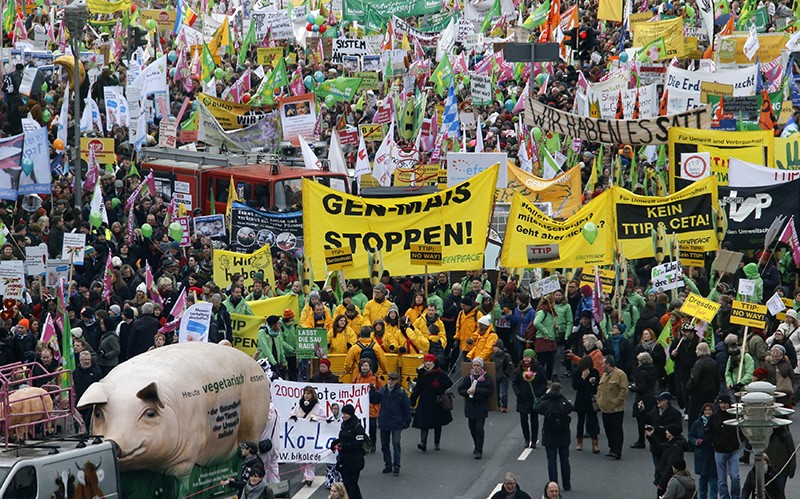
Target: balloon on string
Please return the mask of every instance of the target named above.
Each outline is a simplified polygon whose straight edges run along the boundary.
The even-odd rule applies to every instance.
[[[628,56],[627,52],[622,52],[619,54],[619,58],[620,62],[624,64],[625,63],[628,61]]]
[[[470,78],[467,74],[463,74],[463,77],[462,77],[464,85],[469,85],[470,83]]]
[[[242,97],[242,101],[245,105],[246,104],[251,100],[251,96],[249,93],[245,93]]]
[[[44,0],[35,0],[34,4],[40,7],[44,5]]]
[[[544,73],[540,73],[540,74],[536,76],[536,81],[540,86],[544,85],[545,81],[546,81],[546,77]]]
[[[174,50],[170,50],[168,54],[168,60],[173,63],[177,61],[178,56],[176,51]]]
[[[48,90],[48,85],[45,81],[41,86],[42,92],[46,93]]]
[[[504,104],[506,110],[510,111],[514,109],[515,103],[513,100],[514,99],[507,99]]]
[[[318,82],[323,82],[325,78],[323,73],[320,71],[316,71],[314,75],[314,79]]]
[[[314,14],[310,13],[308,13],[306,17],[307,23],[310,24],[314,24],[316,20],[316,16]]]
[[[141,232],[143,236],[147,238],[151,237],[153,233],[153,229],[151,225],[147,223],[146,223],[141,226]]]
[[[319,27],[319,32],[323,34],[327,31],[328,26],[327,25],[323,25]]]
[[[52,116],[50,111],[45,109],[42,113],[42,119],[45,123],[49,122]]]
[[[312,31],[314,32],[318,32],[319,30],[319,26],[315,24],[313,25],[312,26]]]
[[[59,139],[58,138],[54,140],[53,145],[54,149],[58,151],[63,151],[65,147],[64,141],[61,139]]]
[[[314,24],[309,23],[308,25],[307,23],[306,30],[308,31],[312,31],[312,30],[314,26]]]
[[[168,230],[169,236],[173,241],[178,241],[178,243],[182,239],[184,234],[184,230],[182,226],[177,222],[172,222],[169,226]]]
[[[197,100],[193,100],[195,101],[192,101],[192,110],[196,110],[198,106],[198,104]]]
[[[176,73],[176,68],[174,67],[172,68],[170,68],[169,72],[170,78],[174,78]]]
[[[149,31],[153,31],[157,29],[158,25],[156,20],[154,19],[149,19],[145,22],[145,26]]]
[[[318,26],[320,26],[325,23],[325,19],[323,16],[319,15],[317,15],[315,20],[315,24]]]
[[[691,5],[687,5],[685,8],[685,11],[688,17],[693,18],[694,18],[696,14],[695,10]]]
[[[222,80],[225,73],[223,69],[221,68],[216,68],[214,72],[214,76],[215,76],[217,80]]]
[[[53,98],[52,95],[48,94],[46,94],[44,99],[47,104],[51,104],[53,102]]]
[[[96,228],[99,228],[102,223],[103,222],[101,213],[98,211],[91,211],[89,218],[89,220],[92,226]]]
[[[111,201],[112,209],[117,207],[121,204],[121,200],[117,197],[113,197]]]
[[[30,175],[33,170],[34,165],[32,160],[27,157],[22,159],[21,164],[21,168],[23,172],[27,175]]]
[[[309,90],[311,90],[313,86],[314,80],[312,76],[310,75],[306,75],[303,80],[305,87]]]
[[[598,229],[595,223],[591,222],[587,222],[582,229],[582,235],[584,238],[590,245],[593,244],[597,237],[598,233]]]

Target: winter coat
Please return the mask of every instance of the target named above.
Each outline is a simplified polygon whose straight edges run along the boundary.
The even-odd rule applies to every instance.
[[[513,374],[514,369],[511,357],[506,351],[502,350],[495,352],[493,350],[490,361],[494,363],[495,367],[495,376],[498,383],[507,378],[510,378]]]
[[[780,427],[774,429],[765,452],[769,457],[771,467],[776,470],[783,470],[782,475],[786,476],[789,478],[794,478],[796,471],[796,455],[793,455],[795,443],[790,432],[786,426]],[[789,464],[786,466],[787,460]]]
[[[406,328],[400,327],[395,335],[394,343],[397,347],[397,353],[415,355],[426,354],[430,346],[430,342],[427,335],[419,331],[410,324]],[[387,323],[387,333],[390,326]]]
[[[105,367],[114,367],[119,363],[120,345],[120,340],[115,331],[111,330],[104,333],[100,340],[98,355],[98,365]]]
[[[358,360],[361,358],[361,354],[364,349],[361,345],[372,348],[377,358],[378,366],[373,366],[373,369],[380,366],[381,372],[388,373],[385,354],[381,347],[376,341],[371,338],[361,338],[348,350],[345,362],[345,373],[351,373],[357,371]]]
[[[412,405],[417,404],[412,426],[419,429],[429,429],[449,424],[453,420],[451,411],[443,410],[436,398],[446,392],[453,384],[448,375],[436,366],[430,372],[421,367],[417,372],[417,382],[411,394],[410,400]]]
[[[666,353],[662,345],[661,345],[656,342],[650,350],[646,349],[641,343],[634,348],[634,360],[641,353],[646,352],[650,354],[653,360],[653,364],[657,370],[657,379],[661,379],[665,377]]]
[[[696,352],[696,348],[700,340],[696,335],[692,335],[691,339],[672,339],[673,345],[678,345],[674,351],[678,352],[673,356],[673,349],[670,350],[670,356],[674,362],[674,372],[676,379],[676,383],[679,379],[684,384],[689,378],[691,370],[697,359]]]
[[[625,403],[628,393],[628,379],[626,374],[620,368],[615,368],[609,373],[603,373],[600,379],[597,392],[597,403],[600,409],[604,413],[610,413],[623,412],[625,407]]]
[[[88,369],[84,369],[78,364],[73,372],[73,379],[75,390],[75,400],[79,400],[91,384],[101,380],[101,373],[99,367],[92,363]]]
[[[769,353],[766,341],[760,334],[751,331],[751,335],[748,339],[746,352],[750,354],[754,361],[755,368],[767,368],[765,359]]]
[[[728,453],[738,450],[740,445],[737,427],[726,425],[723,422],[737,417],[718,409],[712,414],[710,422],[706,430],[712,442],[715,452]]]
[[[735,386],[738,382],[745,386],[753,381],[754,363],[753,359],[750,354],[744,353],[744,359],[741,379],[739,379],[739,359],[728,356],[725,373],[725,381],[728,386]]]
[[[243,490],[242,499],[274,499],[275,497],[274,493],[268,486],[266,480],[262,479],[263,480],[253,487],[248,481]]]
[[[624,335],[620,334],[621,335],[612,335],[605,344],[609,352],[615,356],[616,366],[621,369],[630,376],[633,369],[633,349],[629,341]]]
[[[429,321],[426,312],[417,319],[417,320],[413,322],[414,329],[427,338],[431,342],[438,341],[441,345],[442,349],[446,348],[447,344],[447,340],[444,325],[440,318],[436,316],[434,321]],[[431,335],[429,331],[429,325],[434,324],[439,328],[439,333],[435,335]]]
[[[474,336],[478,329],[477,321],[484,315],[478,310],[478,307],[474,307],[471,311],[465,313],[463,309],[458,315],[456,321],[455,339],[459,341],[460,349],[465,352],[469,352],[472,348],[472,345],[468,344],[466,341]]]
[[[635,325],[634,336],[634,341],[638,343],[645,329],[651,329],[654,333],[662,329],[658,315],[655,309],[645,306],[638,320]]]
[[[539,399],[544,395],[547,389],[547,384],[546,369],[544,365],[534,361],[531,365],[531,371],[535,374],[531,381],[525,381],[524,374],[527,370],[520,362],[512,380],[512,388],[516,396],[516,411],[520,413],[527,414],[534,412],[534,408]]]
[[[636,367],[634,372],[633,381],[630,390],[635,393],[634,406],[634,412],[638,412],[637,406],[640,401],[644,403],[644,412],[650,412],[656,405],[655,394],[658,381],[658,370],[656,366],[652,364],[643,364]]]
[[[346,326],[344,331],[338,333],[334,336],[332,329],[328,330],[327,339],[329,347],[328,352],[330,355],[331,353],[342,354],[347,353],[350,347],[355,344],[358,338],[353,330]]]
[[[380,389],[385,383],[379,378],[378,378],[370,371],[365,375],[359,371],[359,373],[353,377],[352,382],[354,384],[366,384],[373,383],[376,389]],[[377,418],[379,414],[380,404],[371,402],[369,405],[369,418]]]
[[[465,376],[458,387],[459,394],[465,398],[464,413],[468,419],[474,419],[487,418],[490,398],[494,393],[494,381],[487,373],[483,373],[483,381],[478,381],[475,392],[471,398],[466,391],[471,387],[472,381],[471,376]]]
[[[129,360],[135,356],[145,352],[154,344],[154,337],[161,325],[158,319],[151,314],[140,315],[133,323],[128,341],[128,347],[127,351]]]
[[[659,457],[659,465],[656,471],[654,484],[661,490],[666,490],[669,481],[673,475],[672,469],[675,462],[683,457],[684,452],[689,448],[687,441],[681,436],[675,436],[670,440],[666,442],[662,442],[653,435],[647,437],[651,444],[651,450],[655,455]]]
[[[582,376],[582,372],[578,369],[574,370],[572,376],[572,386],[575,391],[575,401],[574,406],[576,412],[586,414],[586,413],[595,412],[592,401],[592,396],[596,395],[600,377],[599,372],[593,367],[589,369],[589,374],[585,380]],[[590,381],[594,377],[594,382]]]
[[[711,417],[705,423],[702,416],[692,424],[688,434],[688,440],[694,449],[694,471],[698,476],[713,478],[717,477],[713,444],[709,436],[707,429],[711,422]],[[698,440],[703,442],[698,444]]]
[[[243,296],[240,301],[234,304],[231,297],[228,297],[222,304],[227,309],[229,313],[233,314],[246,315],[253,316],[254,314],[251,308]]]
[[[668,483],[664,494],[660,499],[678,499],[696,497],[696,484],[694,479],[689,472],[685,470],[681,470],[671,477]]]
[[[532,322],[536,314],[536,310],[532,306],[528,305],[524,310],[520,310],[518,306],[514,312],[513,320],[518,322],[518,326],[517,330],[516,339],[524,343],[525,341],[524,337],[525,331],[530,323]]]
[[[491,325],[483,335],[477,332],[471,337],[472,341],[471,348],[467,354],[467,358],[470,360],[480,357],[486,362],[490,361],[494,345],[498,338],[497,334],[493,331],[493,327]]]
[[[658,441],[662,442],[666,441],[665,428],[669,425],[674,424],[682,427],[683,419],[681,412],[670,404],[662,413],[657,406],[648,413],[648,423],[654,427],[654,436]],[[651,449],[655,454],[655,449],[651,448]]]
[[[257,348],[259,359],[267,358],[271,365],[286,365],[286,361],[285,352],[288,345],[284,339],[283,332],[280,328],[277,332],[270,329],[267,325],[260,327],[257,334]]]
[[[570,445],[570,419],[569,415],[574,409],[573,405],[560,393],[552,393],[548,392],[542,398],[535,408],[536,413],[544,416],[542,436],[542,444],[546,447],[563,447]],[[561,424],[555,424],[557,417]]]
[[[411,424],[412,418],[411,407],[408,394],[397,382],[392,390],[387,384],[378,390],[372,389],[370,392],[370,402],[380,404],[380,410],[378,418],[378,428],[382,431],[394,431],[406,429]]]
[[[384,300],[379,303],[373,299],[373,300],[368,301],[364,307],[362,314],[366,324],[372,324],[377,319],[383,319],[387,315],[389,310],[393,303],[384,297]]]
[[[338,437],[331,442],[331,446],[340,445],[341,448],[338,454],[336,468],[343,473],[358,471],[362,470],[365,464],[363,446],[364,440],[368,437],[365,432],[358,419],[351,416],[348,420],[342,422],[340,431]]]
[[[516,489],[513,496],[514,499],[531,499],[531,496],[520,489],[519,485],[517,483]],[[509,496],[501,486],[501,489],[490,497],[490,499],[507,499]]]
[[[716,362],[708,356],[699,358],[692,368],[687,386],[689,393],[701,400],[713,400],[716,395],[719,391],[721,381],[719,375]]]
[[[560,339],[564,338],[568,332],[571,332],[573,325],[573,316],[571,306],[567,303],[556,303],[555,308],[556,323],[557,329],[556,336]]]
[[[536,338],[544,338],[556,341],[555,323],[555,319],[552,313],[541,310],[537,310],[534,320],[534,324],[537,328]]]

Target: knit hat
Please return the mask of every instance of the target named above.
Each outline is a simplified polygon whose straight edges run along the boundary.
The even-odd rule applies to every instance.
[[[473,307],[475,304],[474,300],[469,296],[462,297],[461,304],[466,306],[469,307]],[[788,316],[788,311],[787,314]]]
[[[423,361],[426,362],[436,362],[436,356],[432,354],[428,353],[423,357]]]
[[[517,289],[513,282],[509,282],[504,285],[504,286],[502,290],[503,293],[510,294],[516,292]]]
[[[479,319],[477,320],[478,324],[487,326],[487,327],[491,325],[491,316],[487,314],[488,315],[484,315]]]
[[[137,285],[136,290],[138,292],[146,293],[147,292],[147,288],[145,284],[146,283],[139,283],[141,284]]]
[[[94,316],[94,309],[91,307],[85,307],[81,312],[81,317],[85,317],[90,318]]]
[[[670,392],[666,391],[660,393],[656,396],[656,400],[665,400],[670,401],[672,400],[672,396]]]
[[[346,404],[342,407],[341,411],[343,414],[347,414],[351,416],[355,416],[355,409],[353,405],[351,404]]]
[[[665,426],[664,429],[674,436],[678,436],[681,435],[682,431],[682,424],[672,423]]]
[[[786,353],[786,348],[779,344],[774,344],[771,349],[778,349],[782,355],[785,355]]]
[[[790,317],[796,320],[797,320],[797,313],[794,309],[790,309],[785,312],[786,317]]]
[[[30,329],[30,323],[28,319],[26,318],[22,318],[18,323],[19,326],[23,326],[26,329]]]
[[[319,360],[320,365],[326,365],[329,369],[331,365],[331,364],[330,360],[326,358],[323,358]]]
[[[112,265],[114,268],[118,268],[122,266],[122,261],[120,257],[116,256],[115,256],[113,257],[112,258]]]
[[[289,309],[285,309],[283,313],[283,319],[286,320],[293,319],[295,315],[294,314],[293,310]]]
[[[382,283],[378,283],[373,289],[375,291],[379,291],[385,295],[387,292],[386,286]]]
[[[523,357],[528,357],[534,359],[536,359],[536,354],[534,350],[529,348],[523,351]]]
[[[246,449],[248,449],[252,454],[256,454],[257,452],[257,445],[252,441],[247,441],[241,444],[241,448]]]
[[[389,308],[387,312],[387,316],[389,312],[394,311],[399,315],[399,310],[396,304],[394,303],[392,303]]]
[[[119,305],[115,304],[114,304],[110,306],[109,309],[115,316],[117,316],[121,314],[121,309]]]
[[[620,332],[621,333],[625,333],[627,326],[623,323],[619,323],[614,325]]]
[[[695,330],[695,326],[690,322],[684,322],[682,325],[681,329],[684,331],[690,331],[694,332]]]
[[[591,310],[582,310],[579,315],[579,318],[585,318],[592,319],[593,315]]]
[[[77,327],[76,328],[72,328],[70,331],[72,336],[76,338],[81,338],[83,335],[83,331],[81,328]]]
[[[266,319],[266,323],[270,326],[273,326],[279,322],[280,318],[276,315],[271,315]]]
[[[580,287],[580,292],[582,296],[587,297],[591,296],[592,294],[592,288],[588,285],[584,285]]]
[[[724,394],[720,396],[717,398],[718,403],[723,403],[732,404],[732,399],[730,395],[728,394]]]
[[[482,367],[484,367],[484,362],[483,358],[479,357],[475,357],[471,362],[472,363],[477,363]]]

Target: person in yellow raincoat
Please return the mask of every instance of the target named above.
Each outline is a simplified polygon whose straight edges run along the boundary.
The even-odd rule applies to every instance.
[[[328,344],[328,353],[343,354],[347,353],[350,347],[356,343],[357,339],[355,332],[347,325],[347,318],[343,315],[339,315],[331,324],[331,326],[328,330],[327,338]]]
[[[413,328],[427,337],[429,341],[429,348],[427,353],[432,353],[439,359],[443,359],[447,341],[444,325],[439,317],[435,304],[428,304],[426,312],[413,322]]]
[[[357,364],[360,364],[361,359],[370,359],[373,372],[377,372],[378,367],[384,373],[388,372],[385,355],[383,350],[376,340],[371,337],[372,329],[367,326],[363,326],[358,339],[348,351],[345,361],[345,372],[349,374],[354,372]]]
[[[406,311],[404,315],[408,317],[412,324],[416,322],[418,318],[424,315],[426,308],[427,308],[424,296],[421,292],[416,292],[412,297],[411,305]]]
[[[311,328],[330,329],[333,322],[327,309],[322,302],[317,302],[314,306],[312,314],[306,317],[306,319],[300,323],[302,328]]]
[[[373,373],[369,360],[365,360],[360,363],[358,374],[354,375],[352,383],[358,383],[369,384],[373,386],[375,390],[379,390],[385,383]],[[372,444],[370,452],[375,452],[375,442],[377,442],[377,421],[380,409],[380,404],[369,403],[369,433]]]
[[[392,303],[383,321],[385,329],[384,339],[384,343],[388,343],[388,351],[386,348],[383,350],[394,353],[399,353],[398,350],[404,341],[399,329],[400,319],[399,311],[396,305]]]
[[[461,353],[457,362],[461,362],[466,359],[466,355],[473,347],[467,342],[478,332],[478,321],[483,315],[478,309],[474,301],[471,297],[467,296],[462,299],[461,306],[462,309],[457,316],[456,323],[455,341],[458,345],[454,348],[460,347]]]
[[[382,283],[378,283],[373,289],[373,299],[367,302],[362,313],[364,324],[371,324],[376,319],[385,317],[393,303],[387,299],[388,292],[386,286]]]
[[[411,325],[408,317],[404,316],[400,318],[399,327],[400,337],[398,353],[402,355],[423,355],[427,353],[429,346],[429,341],[426,335],[417,330]]]
[[[354,304],[349,304],[346,308],[343,314],[348,320],[348,326],[354,331],[360,331],[362,325],[364,325],[363,318],[358,309]],[[339,316],[338,312],[336,315]]]
[[[478,357],[482,358],[486,362],[490,360],[493,352],[493,348],[498,338],[497,334],[493,330],[491,323],[491,315],[484,315],[478,321],[478,330],[468,342],[472,348],[467,354],[467,359],[473,360]]]

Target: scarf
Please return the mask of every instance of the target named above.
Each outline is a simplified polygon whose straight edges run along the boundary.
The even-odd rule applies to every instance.
[[[372,299],[377,303],[383,303],[384,299],[385,301],[385,296],[379,299],[375,298]]]
[[[308,401],[304,399],[301,399],[300,403],[300,407],[304,414],[303,417],[305,418],[309,415],[316,404],[318,402],[314,401]]]
[[[388,323],[393,326],[397,326],[399,321],[399,316],[394,318],[391,318],[391,317],[387,315],[385,319],[387,323]]]
[[[612,335],[611,338],[612,347],[615,359],[615,360],[619,361],[620,359],[621,345],[624,338],[622,334]]]
[[[650,340],[646,341],[643,340],[641,343],[642,348],[648,352],[652,352],[653,349],[656,343],[654,340]]]
[[[471,371],[470,375],[470,379],[473,381],[483,382],[485,379],[485,370],[480,376],[476,378],[474,374]]]

